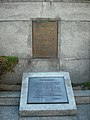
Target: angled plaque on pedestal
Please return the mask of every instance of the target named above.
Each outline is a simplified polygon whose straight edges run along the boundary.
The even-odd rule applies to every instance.
[[[23,74],[22,87],[21,91],[20,106],[19,111],[21,116],[48,116],[65,115],[75,115],[77,112],[76,104],[75,101],[71,84],[70,77],[68,72],[40,72],[38,73],[25,73]]]

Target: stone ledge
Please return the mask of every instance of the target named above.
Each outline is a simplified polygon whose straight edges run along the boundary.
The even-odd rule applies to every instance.
[[[20,102],[19,98],[20,100],[20,92],[0,92],[0,105],[19,105],[19,100]]]
[[[75,99],[77,104],[83,104],[88,103],[86,104],[90,103],[90,90],[78,90],[74,91],[74,93]]]
[[[12,85],[4,84],[0,84],[0,91],[8,91],[15,92],[18,91],[16,92],[20,91],[21,87],[21,85]]]

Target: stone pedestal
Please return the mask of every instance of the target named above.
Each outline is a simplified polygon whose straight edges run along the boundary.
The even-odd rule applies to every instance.
[[[21,116],[48,116],[65,115],[75,115],[77,112],[76,104],[74,98],[73,92],[71,84],[70,77],[68,72],[39,72],[34,73],[25,73],[23,74],[22,87],[21,91],[20,106],[19,111]],[[50,82],[50,87],[48,86],[49,84]],[[37,84],[39,84],[39,88],[37,85]],[[36,85],[36,88],[35,86]]]

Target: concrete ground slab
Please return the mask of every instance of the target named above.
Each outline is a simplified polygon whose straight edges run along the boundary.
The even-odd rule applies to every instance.
[[[73,117],[66,116],[62,116],[64,117],[31,117],[31,119],[29,117],[25,117],[18,119],[20,120],[78,120],[78,118],[76,117],[71,116]]]
[[[79,120],[90,120],[90,104],[88,104],[86,105],[78,106],[78,112],[77,116]]]
[[[78,111],[77,115],[75,116],[62,116],[48,117],[20,117],[18,113],[18,106],[0,106],[0,120],[90,120],[90,104],[87,104],[83,105],[77,105]]]
[[[18,107],[14,106],[0,106],[0,120],[18,120],[19,118],[18,111]]]

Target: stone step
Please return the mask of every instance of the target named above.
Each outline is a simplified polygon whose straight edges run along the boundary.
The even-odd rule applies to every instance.
[[[75,90],[74,93],[75,99],[77,104],[83,104],[88,103],[86,104],[90,103],[90,90]]]
[[[20,99],[20,92],[0,92],[0,105],[19,105]],[[74,90],[74,95],[76,102],[76,104],[90,104],[90,90]]]
[[[0,84],[0,91],[6,91],[4,92],[8,91],[15,92],[19,92],[21,89],[21,85],[12,85],[4,84]],[[82,90],[82,88],[80,87],[73,87],[73,90]]]
[[[18,92],[21,90],[21,85],[12,85],[4,84],[0,84],[0,91],[5,91]]]
[[[19,100],[20,102],[19,98],[20,100],[20,92],[0,92],[0,105],[19,105]]]

